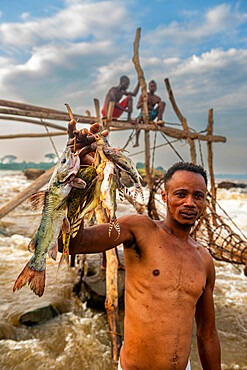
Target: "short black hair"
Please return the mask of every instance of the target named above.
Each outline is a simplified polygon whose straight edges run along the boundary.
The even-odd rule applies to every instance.
[[[155,80],[151,80],[149,83],[149,85],[152,83],[156,85],[157,87],[157,84]]]
[[[130,82],[129,78],[127,77],[129,76],[124,75],[120,77],[120,83],[124,82],[122,81],[126,81]]]
[[[176,171],[183,170],[191,172],[201,174],[204,179],[207,187],[207,173],[203,168],[202,166],[198,165],[188,162],[178,162],[169,168],[164,177],[164,185],[166,186],[167,183],[171,178]]]

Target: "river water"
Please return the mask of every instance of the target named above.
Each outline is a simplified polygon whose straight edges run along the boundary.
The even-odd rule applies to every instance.
[[[40,220],[40,214],[31,213],[28,203],[25,202],[0,221],[0,228],[4,228],[8,231],[10,236],[0,235],[0,327],[8,339],[0,340],[0,369],[7,369],[28,370],[33,368],[40,369],[78,370],[83,369],[97,370],[99,369],[112,370],[110,343],[107,332],[108,328],[105,313],[90,309],[83,305],[79,306],[74,300],[71,292],[76,275],[76,269],[69,269],[63,264],[57,277],[57,262],[47,259],[46,287],[44,295],[40,298],[34,295],[28,286],[14,293],[12,291],[15,280],[26,263],[30,258],[30,254],[27,250],[28,243]],[[216,270],[216,283],[214,295],[216,312],[216,322],[222,349],[222,369],[247,369],[247,279],[243,273],[243,267],[238,268],[226,263],[215,262]],[[247,193],[239,188],[231,190],[218,190],[219,203],[242,229],[247,234]],[[0,207],[30,183],[21,172],[13,171],[0,171]],[[17,323],[21,314],[52,303],[63,313],[48,322],[32,327],[26,327]],[[198,356],[194,329],[191,353],[192,370],[202,369]],[[118,216],[136,212],[126,201],[118,208]]]

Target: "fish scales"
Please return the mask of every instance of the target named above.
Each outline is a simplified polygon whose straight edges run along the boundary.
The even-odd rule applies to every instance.
[[[45,285],[45,279],[46,257],[48,253],[55,260],[57,251],[57,239],[62,225],[66,216],[66,207],[58,207],[61,203],[68,195],[72,188],[72,182],[78,171],[80,166],[80,161],[79,157],[73,153],[68,146],[64,151],[54,171],[45,194],[41,221],[36,233],[30,243],[31,246],[35,249],[32,257],[18,277],[14,285],[13,291],[18,290],[28,283],[36,295],[43,296]],[[35,199],[34,194],[31,198]]]

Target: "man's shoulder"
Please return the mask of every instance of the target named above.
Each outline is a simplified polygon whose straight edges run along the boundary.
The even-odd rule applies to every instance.
[[[135,214],[131,214],[133,215],[128,215],[120,217],[119,220],[120,223],[128,223],[129,225],[136,226],[140,226],[138,227],[145,226],[145,228],[148,224],[151,227],[155,227],[156,225],[155,221],[150,218],[149,216],[145,215]]]

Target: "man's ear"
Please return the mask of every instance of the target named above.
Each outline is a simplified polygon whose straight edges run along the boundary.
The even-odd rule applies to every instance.
[[[164,203],[166,203],[167,197],[167,192],[164,190],[162,190],[161,193],[162,199]]]

